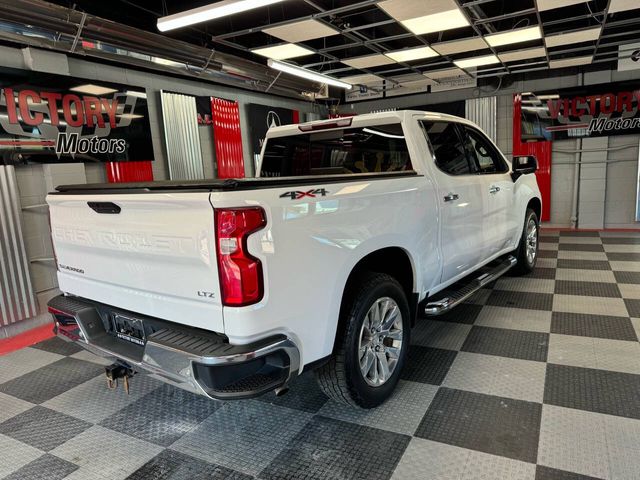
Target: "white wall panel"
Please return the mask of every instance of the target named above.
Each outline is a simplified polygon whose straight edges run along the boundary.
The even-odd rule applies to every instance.
[[[465,103],[465,117],[469,120],[477,124],[493,141],[497,143],[497,105],[496,96],[484,97],[467,99]]]

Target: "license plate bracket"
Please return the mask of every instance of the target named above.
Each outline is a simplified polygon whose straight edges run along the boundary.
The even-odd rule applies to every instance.
[[[117,338],[142,346],[146,345],[146,334],[145,336],[143,320],[120,314],[114,314],[113,319],[113,332]]]

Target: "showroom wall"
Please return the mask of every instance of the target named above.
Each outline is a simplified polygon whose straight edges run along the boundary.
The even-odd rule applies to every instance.
[[[577,204],[578,216],[577,223],[580,228],[640,228],[639,224],[634,221],[636,205],[636,191],[638,183],[638,160],[640,135],[625,135],[580,140],[576,139],[553,142],[551,200],[551,218],[548,226],[567,227],[572,226],[575,175],[579,176]],[[550,76],[546,69],[542,78],[515,82],[509,85],[501,85],[498,90],[488,87],[479,87],[352,103],[341,108],[343,113],[361,113],[392,108],[407,109],[417,106],[458,101],[465,99],[495,95],[497,99],[497,135],[496,142],[505,155],[511,156],[513,147],[513,94],[523,92],[540,92],[580,86],[630,80],[640,80],[640,70],[618,71],[602,71],[583,74]],[[577,162],[582,163],[578,174],[576,167]]]

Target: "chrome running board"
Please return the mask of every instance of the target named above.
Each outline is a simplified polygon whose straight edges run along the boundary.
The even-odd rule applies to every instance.
[[[430,316],[435,316],[443,314],[449,311],[453,308],[467,299],[476,292],[488,284],[499,278],[516,265],[517,261],[515,257],[510,255],[504,260],[457,290],[445,290],[440,297],[427,303],[424,309],[424,314]]]

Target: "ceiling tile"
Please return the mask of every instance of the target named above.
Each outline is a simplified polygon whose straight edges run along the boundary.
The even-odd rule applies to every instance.
[[[390,58],[382,54],[374,54],[370,55],[345,59],[340,60],[341,62],[354,68],[368,68],[391,64],[396,62]]]
[[[640,2],[637,0],[611,0],[608,11],[609,14],[624,11],[636,9],[640,9]]]
[[[550,68],[561,68],[566,67],[586,65],[592,63],[593,56],[583,56],[579,57],[575,57],[563,59],[553,60],[552,59],[549,63]]]
[[[538,10],[543,11],[555,9],[581,3],[586,3],[587,0],[537,0]]]
[[[523,60],[537,58],[546,56],[546,49],[543,47],[537,47],[528,49],[505,52],[499,53],[498,56],[501,61],[506,63],[510,62]]]
[[[313,19],[292,23],[286,25],[265,29],[264,32],[270,35],[291,43],[300,42],[325,37],[336,35],[341,32],[323,23]]]
[[[289,43],[280,45],[255,49],[251,51],[256,54],[277,60],[281,60],[299,57],[307,55],[314,54],[313,50],[294,44]]]
[[[388,0],[378,3],[378,6],[384,10],[389,15],[399,21],[406,20],[456,9],[458,8],[455,0]]]
[[[436,80],[440,80],[449,78],[462,77],[469,77],[462,69],[458,68],[446,68],[448,69],[443,69],[431,71],[427,71],[423,72],[423,76],[424,75],[431,79]]]
[[[364,74],[360,75],[356,75],[342,78],[339,79],[342,81],[352,84],[352,85],[377,83],[383,81],[383,78],[376,75],[370,74]]]
[[[545,41],[547,48],[584,42],[593,41],[597,40],[599,37],[602,29],[601,25],[593,28],[578,30],[545,37]]]
[[[459,53],[470,52],[489,48],[488,44],[480,37],[466,39],[432,44],[431,47],[441,55],[447,55]]]

